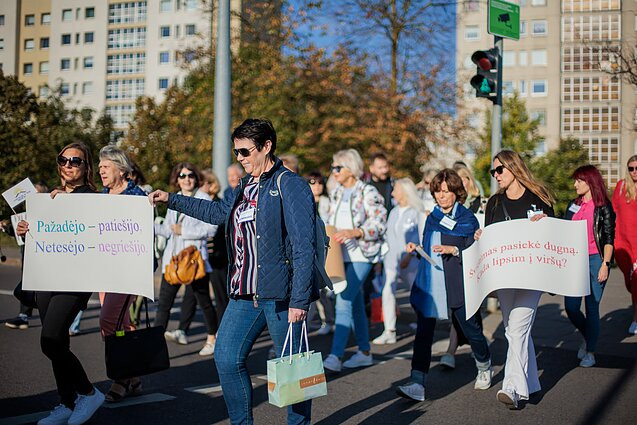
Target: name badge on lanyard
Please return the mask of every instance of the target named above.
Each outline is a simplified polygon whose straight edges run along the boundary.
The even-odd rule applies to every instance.
[[[251,221],[255,219],[256,208],[252,207],[247,209],[240,213],[238,220],[239,223],[242,223]]]
[[[581,206],[576,204],[571,204],[570,208],[569,206],[569,211],[571,211],[573,213],[578,213],[581,208]]]
[[[541,209],[537,209],[536,205],[535,204],[531,204],[531,210],[530,208],[527,212],[527,216],[530,220],[533,216],[543,214],[543,210]]]
[[[450,230],[453,230],[457,222],[449,217],[447,216],[445,216],[440,222],[441,225],[446,228]]]

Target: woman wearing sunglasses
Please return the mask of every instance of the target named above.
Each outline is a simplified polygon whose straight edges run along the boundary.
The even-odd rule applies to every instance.
[[[69,327],[79,312],[85,308],[92,293],[82,292],[37,292],[36,299],[42,325],[40,343],[42,351],[51,361],[60,400],[60,404],[46,417],[37,422],[41,425],[70,424],[74,425],[86,422],[103,403],[104,395],[91,384],[79,360],[70,350]],[[64,146],[57,158],[57,169],[62,185],[52,193],[52,197],[59,193],[96,193],[96,188],[93,182],[93,165],[90,151],[84,143],[77,142]],[[20,221],[15,232],[22,237],[26,234],[29,227],[27,221]]]
[[[616,214],[615,251],[616,261],[624,276],[626,288],[632,294],[632,321],[627,332],[631,334],[637,334],[637,210],[637,154],[629,158],[624,179],[619,181],[615,189],[612,199],[612,203]]]
[[[578,168],[573,172],[574,186],[578,197],[569,203],[564,218],[568,220],[585,220],[587,224],[590,285],[591,292],[585,299],[586,316],[580,311],[582,297],[565,297],[565,308],[567,315],[571,321],[580,332],[584,340],[577,354],[581,367],[591,367],[595,365],[595,359],[594,354],[597,344],[600,328],[599,306],[605,285],[609,275],[611,261],[613,254],[613,243],[615,235],[615,215],[602,177],[598,169],[592,165],[586,165]]]
[[[529,394],[540,390],[534,345],[531,336],[531,331],[542,292],[534,290],[520,289],[501,289],[496,292],[500,303],[508,346],[502,390],[497,392],[497,400],[516,410],[519,400],[528,400]],[[490,172],[499,185],[499,191],[488,200],[485,213],[485,227],[498,222],[515,219],[528,219],[535,221],[547,216],[554,216],[553,205],[554,199],[547,187],[535,179],[519,154],[509,150],[503,150],[496,155],[493,161],[493,168]],[[482,230],[477,230],[474,238],[478,241]]]
[[[342,367],[354,368],[372,365],[368,325],[363,296],[363,285],[374,264],[379,262],[381,246],[386,227],[387,211],[384,206],[384,200],[375,187],[364,183],[360,178],[363,174],[363,162],[358,152],[354,149],[340,150],[333,156],[332,173],[339,185],[332,193],[327,223],[339,230],[331,237],[343,246],[342,249],[347,285],[344,291],[337,294],[335,310],[335,329],[331,351],[324,362],[324,367],[334,372],[340,372]],[[359,350],[349,360],[341,362],[352,327]]]
[[[252,385],[246,365],[247,358],[261,332],[267,327],[274,344],[276,354],[280,356],[290,323],[292,325],[292,349],[298,353],[302,323],[306,318],[310,303],[318,298],[318,288],[314,287],[311,275],[315,253],[314,203],[309,185],[303,178],[284,168],[281,160],[274,155],[277,141],[276,132],[270,121],[262,119],[247,119],[232,132],[233,152],[248,174],[221,203],[156,190],[148,196],[151,203],[168,202],[168,208],[212,224],[225,225],[230,264],[228,276],[228,292],[230,299],[218,332],[215,354],[215,361],[230,419],[233,424],[252,424]],[[311,400],[288,406],[288,424],[309,424],[311,419]]]
[[[164,333],[167,339],[183,344],[187,344],[186,332],[195,314],[196,304],[202,309],[207,330],[207,340],[199,355],[205,356],[214,354],[215,340],[218,326],[216,312],[211,300],[209,280],[209,273],[213,272],[208,260],[207,239],[213,236],[217,227],[169,209],[163,224],[155,223],[155,233],[167,238],[167,244],[163,254],[162,263],[162,279],[160,289],[158,310],[155,320],[155,326],[161,326],[167,329],[171,309],[178,291],[182,285],[169,284],[165,277],[165,271],[173,256],[189,246],[195,246],[199,251],[205,264],[206,275],[186,286],[184,298],[182,305],[180,322],[177,330]],[[201,179],[200,174],[196,167],[189,163],[185,162],[177,164],[173,169],[170,178],[172,186],[179,190],[178,194],[198,199],[211,200],[210,196],[198,188]],[[193,298],[197,304],[192,302]]]

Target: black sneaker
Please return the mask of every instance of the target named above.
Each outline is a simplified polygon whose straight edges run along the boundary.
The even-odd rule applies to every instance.
[[[12,329],[28,329],[29,325],[28,319],[24,319],[20,317],[17,317],[17,318],[5,321],[5,326],[6,326]]]

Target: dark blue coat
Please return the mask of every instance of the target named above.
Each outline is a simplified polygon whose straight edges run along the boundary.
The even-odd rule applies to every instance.
[[[289,300],[289,307],[307,310],[314,299],[311,276],[314,258],[315,222],[314,202],[311,190],[306,180],[294,173],[288,171],[281,179],[282,199],[277,186],[277,178],[285,169],[278,157],[271,170],[262,174],[260,178],[256,217],[257,249],[257,272],[256,299]],[[168,208],[175,210],[208,223],[226,226],[226,243],[228,247],[229,263],[229,277],[234,270],[232,241],[233,229],[231,214],[250,176],[242,179],[231,195],[220,202],[214,202],[173,194],[169,195]]]

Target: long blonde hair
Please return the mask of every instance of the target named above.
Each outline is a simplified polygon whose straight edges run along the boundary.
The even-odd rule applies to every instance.
[[[507,168],[522,185],[533,193],[549,206],[553,206],[555,200],[549,189],[535,178],[524,162],[524,161],[518,153],[510,150],[502,150],[493,158],[499,160],[505,168]],[[506,189],[502,188],[496,193],[504,193]]]
[[[454,169],[462,179],[467,178],[469,182],[465,188],[467,192],[470,196],[474,198],[480,195],[480,192],[477,186],[476,181],[473,175],[470,170],[466,167],[462,165],[454,165],[453,169]]]
[[[410,178],[402,178],[395,181],[395,185],[399,185],[405,196],[406,197],[408,206],[413,208],[418,211],[424,213],[425,209],[424,204],[419,195],[416,186]]]
[[[637,195],[636,184],[632,180],[632,178],[627,167],[625,173],[624,179],[625,195],[627,203],[637,200]],[[631,163],[637,161],[637,155],[633,155],[628,159],[626,167]]]

